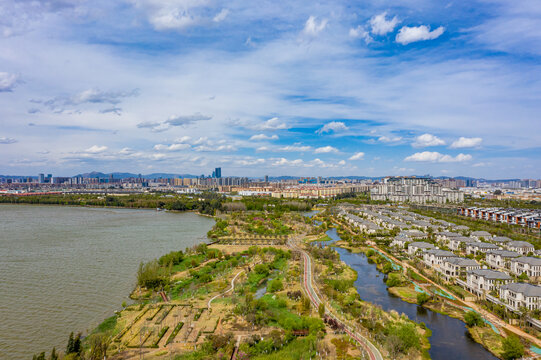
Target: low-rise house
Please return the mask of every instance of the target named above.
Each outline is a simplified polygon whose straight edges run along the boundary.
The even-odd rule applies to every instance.
[[[483,238],[485,240],[490,240],[492,236],[491,234],[485,231],[475,231],[470,234],[471,237],[481,241],[482,239],[480,238]]]
[[[509,283],[511,284],[502,285],[499,290],[500,300],[512,307],[515,310],[519,310],[522,308],[526,308],[529,310],[534,310],[541,309],[541,286],[534,285],[526,283]]]
[[[434,268],[440,268],[444,260],[454,257],[458,257],[452,252],[438,249],[428,249],[423,254],[423,259],[426,264]]]
[[[512,241],[513,240],[507,237],[501,236],[496,236],[490,239],[490,241],[494,243],[499,245],[503,245],[507,243]]]
[[[475,260],[466,258],[458,257],[451,257],[444,260],[441,267],[442,272],[449,277],[465,277],[467,272],[471,270],[480,269],[480,266]]]
[[[467,254],[472,254],[476,255],[479,253],[486,253],[491,250],[495,250],[500,249],[495,245],[490,243],[482,242],[476,242],[472,243],[466,244],[466,250]]]
[[[414,255],[418,253],[419,252],[423,252],[430,249],[434,249],[434,245],[429,243],[423,242],[413,242],[408,245],[408,254],[410,255]]]
[[[509,250],[518,252],[519,253],[524,255],[535,251],[535,249],[533,245],[527,242],[523,241],[509,241],[506,246]]]
[[[412,241],[412,239],[405,235],[401,235],[403,234],[401,232],[399,235],[394,238],[390,245],[391,247],[395,246],[403,249],[404,247],[405,249],[406,244]]]
[[[407,230],[403,231],[407,234],[408,237],[413,238],[422,239],[427,238],[428,235],[425,233],[418,230],[412,229],[411,230]]]
[[[505,273],[493,270],[487,269],[475,269],[467,272],[467,285],[470,290],[471,291],[480,296],[484,294],[493,290],[498,290],[500,286],[511,282],[512,278]]]
[[[541,259],[533,257],[522,256],[510,260],[510,272],[516,275],[520,275],[525,272],[527,276],[531,278],[536,278],[541,276]]]
[[[510,260],[511,260],[520,256],[521,255],[513,251],[506,250],[502,250],[496,249],[498,250],[491,250],[486,253],[486,261],[491,267],[495,268],[499,268],[510,269]]]
[[[436,240],[445,244],[449,242],[452,238],[461,237],[461,234],[455,233],[456,232],[442,231],[444,232],[440,232],[436,233]]]
[[[468,237],[460,236],[458,237],[454,237],[450,239],[448,243],[448,247],[454,251],[459,250],[463,247],[465,248],[469,244],[478,243],[478,241]]]

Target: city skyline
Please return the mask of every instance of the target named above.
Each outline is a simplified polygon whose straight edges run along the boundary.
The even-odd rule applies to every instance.
[[[468,3],[413,1],[397,6],[390,2],[360,5],[349,1],[313,3],[237,2],[210,2],[136,0],[123,2],[87,1],[4,2],[0,7],[4,16],[0,26],[0,115],[0,175],[34,175],[44,172],[67,176],[93,171],[114,172],[200,174],[221,166],[225,176],[368,176],[406,175],[461,176],[492,179],[539,178],[541,165],[541,66],[541,12],[534,2],[477,1]]]

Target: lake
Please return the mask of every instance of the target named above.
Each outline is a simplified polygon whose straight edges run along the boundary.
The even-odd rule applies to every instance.
[[[129,302],[128,296],[136,282],[136,274],[139,263],[153,259],[174,250],[180,250],[207,241],[206,233],[214,225],[214,220],[191,213],[175,213],[143,210],[50,206],[16,205],[0,205],[0,315],[0,359],[30,359],[33,354],[43,351],[49,353],[53,346],[64,351],[70,332],[89,331],[120,308],[123,301]]]

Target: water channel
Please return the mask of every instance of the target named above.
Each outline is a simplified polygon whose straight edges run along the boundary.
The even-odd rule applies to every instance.
[[[432,359],[443,360],[467,359],[486,360],[498,359],[472,339],[465,325],[462,321],[432,311],[414,304],[408,303],[389,293],[385,284],[385,276],[377,269],[375,264],[370,264],[366,256],[362,253],[353,253],[346,249],[336,248],[342,261],[357,271],[358,275],[355,285],[362,299],[381,306],[384,311],[394,310],[400,313],[404,313],[411,319],[419,323],[424,322],[432,332],[430,339],[431,348],[429,352]],[[341,239],[336,230],[332,228],[326,232],[332,240],[322,243],[327,246]]]

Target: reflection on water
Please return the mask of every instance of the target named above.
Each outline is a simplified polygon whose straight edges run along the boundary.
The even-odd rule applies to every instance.
[[[211,219],[190,213],[170,213],[151,210],[112,209],[48,206],[0,205],[0,315],[0,359],[27,359],[39,351],[50,351],[53,346],[63,350],[70,332],[90,329],[117,310],[133,288],[138,265],[143,260],[149,260],[173,250],[180,250],[206,240],[206,233],[215,222]]]
[[[472,339],[463,322],[459,320],[446,316],[437,313],[422,307],[402,301],[400,298],[389,293],[385,284],[385,277],[381,276],[375,265],[370,263],[363,253],[352,253],[346,249],[336,248],[342,261],[357,271],[358,275],[355,285],[362,299],[369,302],[379,305],[386,311],[394,310],[405,314],[411,319],[419,323],[424,322],[432,331],[430,355],[434,359],[450,360],[461,359],[477,359],[481,360],[498,359]],[[334,240],[325,242],[326,245],[341,239],[334,228],[326,232]]]

